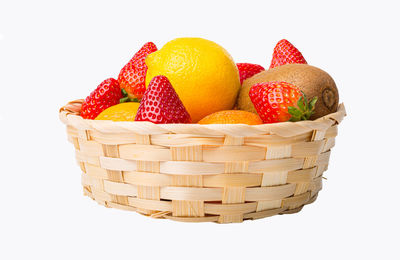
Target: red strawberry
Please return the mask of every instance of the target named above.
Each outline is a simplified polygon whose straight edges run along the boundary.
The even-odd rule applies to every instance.
[[[155,77],[150,81],[149,85],[144,94],[142,99],[136,116],[135,121],[149,121],[157,124],[164,123],[191,123],[191,118],[185,107],[166,76],[161,75]]]
[[[295,47],[288,41],[285,39],[279,41],[276,45],[274,49],[273,56],[270,67],[270,69],[279,66],[286,64],[292,64],[296,63],[303,64],[307,64],[307,63],[300,51]]]
[[[144,45],[122,69],[120,72],[118,79],[121,88],[125,89],[128,94],[129,98],[136,98],[140,99],[143,95],[146,88],[145,85],[145,78],[147,70],[147,66],[145,63],[145,59],[147,55],[158,50],[154,43],[149,42]]]
[[[305,120],[309,119],[313,112],[317,98],[315,97],[309,103],[305,96],[298,87],[286,82],[265,82],[263,83],[259,83],[252,86],[249,92],[250,99],[254,105],[257,112],[264,123],[271,123],[280,122]]]
[[[82,105],[80,115],[85,119],[94,119],[104,110],[111,106],[118,104],[123,96],[120,89],[118,81],[112,78],[110,78],[105,80],[87,97]]]
[[[243,83],[244,80],[251,77],[256,74],[260,72],[266,70],[261,66],[256,64],[246,63],[238,63],[236,64],[239,71],[240,78],[240,82]]]

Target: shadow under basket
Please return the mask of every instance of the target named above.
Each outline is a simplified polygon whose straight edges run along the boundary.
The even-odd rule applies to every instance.
[[[322,186],[322,175],[328,166],[330,150],[334,146],[339,124],[346,114],[343,104],[339,105],[338,111],[313,121],[288,122],[250,126],[239,124],[235,125],[163,124],[155,124],[148,122],[118,122],[95,120],[86,120],[79,116],[82,100],[75,100],[60,108],[60,120],[67,125],[68,139],[75,147],[77,161],[82,171],[82,182],[84,194],[106,207],[135,211],[148,216],[188,222],[213,222],[224,223],[241,222],[247,219],[257,219],[280,214],[294,213],[300,211],[304,205],[314,202]]]

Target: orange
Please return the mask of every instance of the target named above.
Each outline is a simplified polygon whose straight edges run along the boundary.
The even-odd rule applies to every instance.
[[[258,115],[254,113],[246,111],[238,110],[226,110],[222,111],[216,112],[205,117],[198,122],[200,124],[242,124],[255,125],[262,124],[262,121]]]
[[[122,121],[134,121],[135,119],[136,114],[139,107],[140,103],[136,102],[128,102],[124,103],[121,103],[110,107],[101,112],[95,119],[96,120],[103,120]]]
[[[237,67],[234,61],[230,55],[226,50],[216,43],[205,39],[197,38],[178,38],[167,43],[159,50],[148,55],[145,61],[148,68],[146,76],[146,85],[147,87],[152,78],[159,75],[163,75],[167,77],[187,110],[191,116],[193,122],[197,122],[205,116],[218,111],[232,109],[241,86]]]

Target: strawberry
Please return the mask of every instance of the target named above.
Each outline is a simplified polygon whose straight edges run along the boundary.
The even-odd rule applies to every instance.
[[[122,68],[118,77],[118,81],[121,88],[126,90],[130,98],[136,98],[140,99],[143,95],[146,88],[145,85],[145,78],[147,70],[147,66],[145,63],[145,59],[147,55],[158,50],[155,44],[151,42],[147,42],[149,43],[144,44],[142,48],[138,51],[126,65]]]
[[[313,112],[317,98],[314,98],[308,103],[306,96],[301,92],[299,88],[289,83],[275,81],[277,82],[269,82],[259,83],[252,86],[249,92],[250,99],[254,105],[257,112],[264,123],[270,123],[290,121],[297,121],[309,119]]]
[[[87,97],[82,105],[80,115],[85,119],[95,119],[102,111],[111,106],[118,104],[123,96],[118,81],[112,78],[110,78],[105,80]]]
[[[157,124],[164,123],[191,123],[191,118],[179,97],[166,76],[161,75],[153,78],[150,82],[144,94],[136,115],[135,121],[149,121]]]
[[[246,63],[238,63],[236,64],[239,71],[241,85],[245,79],[249,78],[258,73],[265,70],[262,66],[256,64]]]
[[[276,45],[274,49],[273,56],[270,67],[270,69],[279,66],[286,64],[295,64],[293,63],[307,64],[307,63],[300,51],[295,47],[288,41],[285,39],[281,39]]]

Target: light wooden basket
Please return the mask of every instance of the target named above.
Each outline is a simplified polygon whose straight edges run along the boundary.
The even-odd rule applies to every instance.
[[[256,219],[281,214],[294,213],[300,211],[304,205],[314,202],[322,186],[322,174],[327,168],[331,149],[334,145],[339,124],[345,115],[344,104],[340,105],[337,112],[313,121],[289,122],[251,126],[244,125],[155,124],[148,122],[121,122],[86,120],[79,116],[82,100],[75,100],[60,109],[60,118],[67,126],[68,139],[75,147],[77,161],[82,171],[82,182],[84,193],[103,206],[134,211],[153,217],[190,222],[215,222],[222,223],[241,222],[246,219]]]

